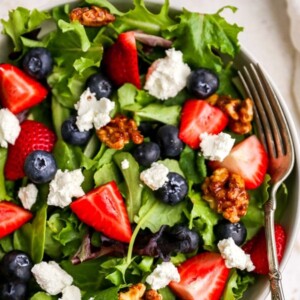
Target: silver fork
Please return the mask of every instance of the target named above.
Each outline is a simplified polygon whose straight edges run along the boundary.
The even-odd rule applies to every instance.
[[[268,172],[271,177],[271,186],[269,200],[264,204],[265,220],[265,232],[267,244],[267,250],[269,266],[269,275],[271,295],[273,300],[284,300],[284,295],[281,280],[281,274],[279,270],[275,240],[274,225],[274,216],[276,208],[276,193],[279,187],[291,172],[294,164],[294,149],[288,125],[278,99],[277,95],[269,81],[259,65],[249,64],[249,66],[244,66],[238,73],[247,94],[254,101],[254,119],[257,127],[258,135],[268,154],[269,160]]]

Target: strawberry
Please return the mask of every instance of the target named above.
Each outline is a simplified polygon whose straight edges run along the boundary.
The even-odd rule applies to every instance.
[[[258,274],[268,275],[269,271],[267,253],[267,248],[264,228],[262,228],[256,235],[243,246],[243,250],[250,255],[252,261],[255,267],[254,272]],[[277,254],[278,262],[280,263],[283,257],[286,241],[286,234],[284,228],[280,225],[275,223],[275,238]]]
[[[122,196],[115,182],[111,181],[90,191],[90,192],[74,201],[70,205],[71,209],[82,222],[105,234],[109,238],[123,242],[129,243],[132,233],[128,216]]]
[[[176,282],[172,281],[169,286],[180,299],[189,300],[218,300],[220,299],[226,284],[230,271],[225,265],[224,260],[219,253],[205,252],[193,257],[187,260],[177,268],[180,275],[180,282]]]
[[[16,180],[24,177],[25,175],[23,167],[26,158],[32,151],[39,150],[43,150],[48,152],[52,151],[56,138],[55,134],[47,127],[43,124],[39,122],[31,120],[25,120],[21,125],[21,130],[19,135],[14,145],[9,145],[8,148],[7,160],[6,160],[4,172],[7,180]]]
[[[104,65],[105,70],[107,75],[116,86],[120,86],[126,83],[130,83],[134,85],[139,89],[141,88],[141,84],[139,75],[138,62],[138,54],[136,45],[136,41],[134,36],[134,32],[129,31],[120,34],[116,42],[112,46],[105,50],[103,59]]]
[[[268,163],[268,156],[263,146],[256,136],[252,135],[233,147],[229,154],[222,162],[214,161],[209,164],[214,169],[221,167],[227,168],[230,172],[238,174],[243,177],[245,181],[245,185],[246,189],[254,189],[261,185],[265,177],[267,171]]]
[[[0,102],[2,106],[8,109],[15,114],[17,114],[39,103],[45,99],[49,91],[40,83],[32,78],[16,66],[9,64],[0,64]]]
[[[10,202],[4,201],[0,201],[0,239],[8,235],[13,232],[19,228],[24,224],[29,221],[32,217],[32,216],[31,212],[26,210],[19,206]]]
[[[179,138],[185,143],[192,148],[195,149],[199,148],[200,138],[200,134],[206,132],[210,134],[218,134],[227,126],[228,122],[228,118],[226,114],[218,108],[211,105],[205,101],[196,99],[192,99],[185,102],[183,107],[181,115],[181,119],[179,133]]]

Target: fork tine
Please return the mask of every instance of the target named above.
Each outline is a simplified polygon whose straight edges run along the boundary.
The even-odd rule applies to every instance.
[[[278,109],[280,109],[276,96],[270,85],[258,65],[255,67],[252,63],[248,70],[245,66],[243,70],[244,75],[240,74],[243,78],[243,84],[247,86],[250,92],[249,96],[252,97],[256,107],[255,113],[260,121],[258,121],[258,134],[271,158],[284,155],[286,151],[285,146],[287,143],[283,142],[281,138],[281,134],[277,134],[282,131],[281,129],[285,128],[285,124],[282,124],[282,112]]]
[[[283,112],[277,95],[270,83],[264,74],[263,71],[259,65],[257,63],[257,71],[261,80],[264,84],[265,90],[268,96],[269,102],[273,110],[273,113],[276,117],[276,119],[281,135],[277,134],[275,135],[281,137],[282,147],[277,147],[278,151],[280,148],[283,152],[278,154],[280,155],[286,155],[287,153],[292,151],[290,142],[291,138],[288,125]]]
[[[268,149],[266,139],[264,134],[263,125],[260,118],[259,117],[256,105],[255,104],[253,108],[254,110],[254,120],[257,128],[258,134],[258,135],[266,151]],[[242,75],[241,71],[238,71],[238,74],[245,89],[246,93],[252,100],[253,101],[254,97],[248,86],[243,74]],[[247,80],[251,80],[250,76],[248,73]],[[247,68],[246,71],[244,72],[247,72]]]

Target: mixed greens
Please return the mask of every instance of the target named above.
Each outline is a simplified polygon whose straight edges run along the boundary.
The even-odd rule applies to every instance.
[[[171,46],[183,52],[183,60],[192,68],[206,67],[217,73],[221,82],[217,93],[234,97],[241,95],[232,81],[236,74],[232,64],[240,49],[238,35],[242,28],[234,24],[230,24],[221,16],[223,9],[214,14],[200,14],[186,10],[176,11],[170,9],[168,0],[161,7],[147,8],[143,0],[134,0],[132,9],[120,8],[107,0],[86,0],[75,5],[82,6],[94,5],[107,8],[116,18],[115,22],[99,28],[86,27],[77,22],[70,22],[69,17],[71,5],[67,4],[47,11],[29,10],[20,7],[9,12],[9,20],[2,20],[4,34],[10,37],[12,49],[8,61],[18,65],[29,48],[44,47],[50,51],[55,62],[54,68],[47,81],[52,93],[49,99],[30,109],[28,118],[41,122],[54,129],[58,138],[53,153],[59,170],[82,169],[85,178],[82,187],[85,192],[113,180],[116,182],[124,198],[130,222],[134,225],[133,235],[129,245],[111,241],[81,222],[69,208],[60,209],[46,204],[49,183],[39,185],[38,200],[31,210],[34,215],[34,219],[10,235],[0,239],[0,258],[13,249],[19,249],[29,254],[35,264],[45,260],[55,260],[73,277],[75,285],[81,289],[82,299],[118,299],[118,292],[133,283],[143,281],[161,260],[147,255],[147,248],[142,255],[137,255],[133,249],[138,242],[141,232],[158,233],[162,227],[183,224],[196,230],[203,241],[203,250],[217,251],[216,240],[213,229],[222,216],[213,211],[201,197],[199,187],[208,173],[206,162],[199,152],[186,146],[178,159],[165,159],[160,161],[171,171],[183,175],[187,181],[189,189],[186,199],[177,205],[171,206],[156,200],[152,191],[139,183],[141,168],[132,155],[133,144],[129,143],[123,150],[110,149],[98,140],[95,133],[85,146],[72,146],[63,141],[61,134],[61,125],[74,111],[74,105],[84,90],[87,79],[100,68],[104,49],[114,43],[120,33],[133,29],[174,41]],[[112,99],[116,105],[112,115],[119,113],[133,117],[137,124],[147,121],[178,126],[182,105],[190,96],[186,90],[181,91],[177,96],[166,101],[159,101],[144,90],[140,90],[131,84],[124,84],[113,93]],[[250,200],[247,213],[242,219],[247,229],[247,240],[251,239],[264,224],[262,207],[268,197],[269,175],[258,189],[249,190]],[[253,273],[232,269],[222,300],[241,299],[248,286],[256,280]],[[13,182],[5,180],[4,171],[7,149],[0,147],[0,199],[18,203],[17,193],[20,187],[27,185],[28,179]],[[156,59],[164,56],[164,51],[160,49],[147,53],[138,45],[140,61],[149,66]],[[44,293],[34,281],[30,287],[30,300],[59,299]],[[278,219],[286,204],[287,192],[284,185],[281,190],[281,201],[277,211]],[[177,299],[167,286],[159,291],[165,300]],[[171,257],[171,261],[176,265],[184,261],[190,256],[181,253]],[[117,249],[118,256],[103,255],[105,247]],[[122,163],[126,159],[131,167],[123,170]],[[245,136],[233,136],[240,141]],[[225,7],[230,10],[235,11],[234,7]],[[150,250],[158,245],[151,245]]]

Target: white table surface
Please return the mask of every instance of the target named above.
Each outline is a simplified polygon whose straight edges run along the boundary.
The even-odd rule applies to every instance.
[[[229,10],[223,14],[230,22],[234,22],[244,27],[244,31],[240,35],[241,44],[259,61],[271,76],[285,100],[290,111],[297,123],[298,128],[298,120],[300,116],[300,112],[292,91],[294,71],[297,57],[296,52],[293,48],[289,34],[289,22],[285,0],[181,0],[170,0],[170,5],[182,6],[190,10],[204,12],[213,12],[226,5],[231,5],[238,8],[237,12],[233,13]],[[286,300],[300,300],[300,286],[299,282],[300,268],[300,233],[287,265],[284,270],[283,275],[283,283]],[[0,18],[7,16],[7,11],[12,8],[19,6],[25,6],[30,8],[43,6],[50,2],[49,0],[1,0]],[[50,0],[53,4],[59,0]],[[153,0],[157,2],[162,2],[159,0]]]

